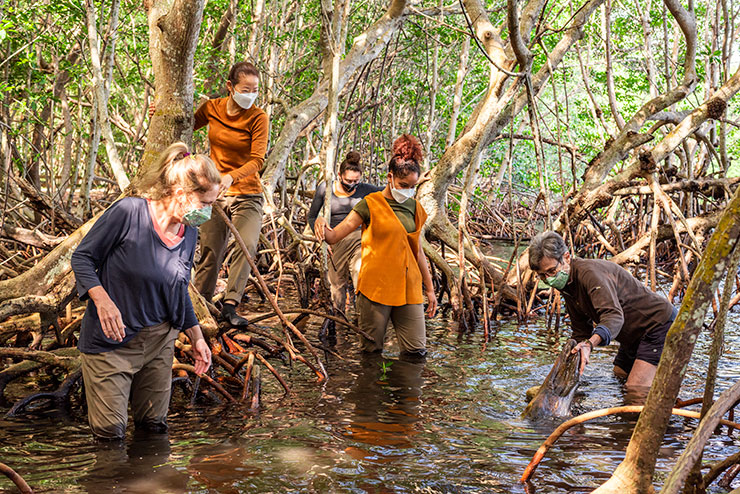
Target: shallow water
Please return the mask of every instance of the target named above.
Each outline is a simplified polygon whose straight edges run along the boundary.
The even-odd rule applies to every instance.
[[[537,469],[527,492],[517,481],[531,457],[553,427],[534,427],[518,418],[525,405],[524,390],[543,381],[564,339],[549,341],[540,321],[523,326],[503,322],[484,349],[481,333],[461,338],[441,319],[429,326],[430,357],[425,364],[398,361],[394,341],[388,343],[383,358],[361,358],[352,338],[340,338],[339,350],[348,360],[329,359],[330,381],[319,387],[304,367],[284,369],[295,392],[285,399],[271,377],[264,377],[263,408],[258,415],[233,407],[173,406],[169,436],[128,437],[124,445],[102,445],[92,441],[87,424],[60,416],[20,420],[0,420],[0,460],[16,469],[39,492],[222,493],[259,492],[349,492],[354,493],[447,492],[536,493],[589,492],[605,480],[620,462],[635,422],[628,417],[605,417],[570,430],[558,442]],[[585,373],[573,408],[576,413],[623,404],[623,391],[610,369],[616,346],[595,351]],[[658,483],[667,473],[697,424],[693,419],[672,418],[658,462]],[[737,315],[732,314],[719,376],[719,392],[740,378]],[[701,395],[708,339],[704,333],[700,340],[680,396],[685,399]],[[705,452],[706,463],[737,453],[740,442],[724,433],[713,438]],[[8,480],[0,479],[0,492],[15,492]],[[183,398],[176,389],[175,401]]]

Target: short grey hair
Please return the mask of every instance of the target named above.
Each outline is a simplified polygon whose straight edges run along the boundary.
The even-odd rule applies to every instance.
[[[539,271],[542,259],[546,257],[561,261],[567,250],[566,244],[563,238],[557,233],[553,231],[545,231],[535,236],[531,241],[529,247],[529,265],[531,270]]]

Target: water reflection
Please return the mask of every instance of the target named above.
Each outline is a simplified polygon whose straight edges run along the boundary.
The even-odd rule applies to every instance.
[[[362,355],[360,369],[352,389],[347,393],[346,400],[354,406],[353,415],[343,436],[366,445],[383,447],[376,449],[351,446],[344,450],[355,459],[364,459],[377,462],[389,461],[393,459],[382,454],[383,448],[404,449],[414,446],[413,439],[419,432],[415,426],[419,419],[423,381],[424,362],[403,359],[389,360],[378,354]]]
[[[185,493],[189,479],[188,475],[176,469],[169,463],[171,451],[169,436],[165,434],[147,434],[135,432],[131,438],[125,441],[96,442],[95,462],[91,469],[79,481],[87,492],[123,492],[135,494],[176,493]]]
[[[314,376],[300,366],[282,369],[294,392],[284,400],[278,384],[266,377],[263,407],[259,417],[232,407],[172,407],[169,436],[130,437],[116,447],[93,442],[84,418],[67,419],[56,417],[0,421],[0,461],[14,467],[38,491],[71,494],[90,492],[171,493],[400,492],[524,493],[525,487],[517,483],[522,471],[549,432],[518,418],[526,404],[525,389],[543,382],[565,338],[555,342],[538,320],[524,326],[500,322],[496,335],[483,351],[480,332],[461,338],[443,321],[429,326],[430,358],[426,363],[410,362],[393,357],[361,356],[353,340],[340,338],[338,351],[346,360],[329,360],[330,379],[322,388],[315,385]],[[601,418],[572,429],[562,436],[537,469],[531,486],[537,493],[590,492],[605,480],[622,460],[637,417],[633,414]],[[574,414],[623,404],[627,399],[622,384],[611,371],[616,347],[607,347],[595,352],[584,373],[574,405]],[[695,420],[672,418],[655,472],[658,483],[672,466],[697,424]],[[708,337],[702,332],[679,397],[686,399],[700,396],[705,375]],[[727,351],[719,370],[717,394],[739,379],[740,353],[732,350],[740,332],[737,322],[729,321]],[[715,435],[705,449],[706,462],[720,461],[737,450],[737,441],[726,435]],[[0,479],[0,494],[17,492],[6,479]]]

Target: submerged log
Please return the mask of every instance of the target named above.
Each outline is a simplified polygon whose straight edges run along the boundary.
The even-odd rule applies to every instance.
[[[580,379],[580,353],[571,353],[577,343],[574,339],[569,339],[564,345],[559,355],[544,382],[539,388],[533,398],[522,413],[522,418],[537,420],[552,417],[562,417],[570,415],[570,407]]]

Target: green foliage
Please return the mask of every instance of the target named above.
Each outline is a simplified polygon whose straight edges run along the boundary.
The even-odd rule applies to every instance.
[[[425,16],[407,13],[402,28],[376,60],[363,68],[361,77],[351,80],[340,97],[340,159],[351,149],[360,150],[372,181],[383,181],[390,143],[403,131],[419,135],[424,140],[432,128],[429,161],[433,166],[445,151],[461,49],[468,28],[461,15]],[[61,97],[52,90],[60,73],[66,71],[70,78],[65,86],[75,142],[75,164],[85,162],[89,147],[91,123],[90,64],[84,4],[69,0],[33,2],[9,0],[0,7],[0,41],[4,54],[0,87],[14,141],[24,164],[33,153],[28,141],[36,123],[46,128],[43,152],[49,162],[60,167],[64,132],[49,133],[63,121]],[[211,0],[206,3],[194,68],[195,100],[221,94],[231,61],[248,58],[250,36],[256,28],[259,48],[253,60],[264,75],[258,104],[270,110],[272,142],[279,134],[289,110],[312,95],[322,78],[320,43],[322,23],[319,0],[300,2],[266,0],[260,24],[253,14],[255,2],[240,0],[233,35],[233,55],[229,42],[215,48],[212,41],[230,1]],[[574,174],[579,178],[588,162],[596,155],[616,128],[607,99],[605,50],[600,10],[586,24],[579,48],[594,101],[605,118],[607,130],[594,118],[595,106],[586,92],[576,51],[571,50],[553,74],[554,91],[549,81],[537,97],[543,138],[575,146],[579,152],[572,171],[570,153],[551,144],[544,144],[549,189],[556,197],[569,188]],[[130,170],[136,167],[149,119],[144,115],[153,95],[147,13],[140,2],[122,0],[109,104],[115,138]],[[611,17],[612,67],[618,111],[626,121],[651,97],[644,50],[645,38],[638,9],[632,2],[613,3]],[[648,19],[659,93],[682,79],[684,42],[668,17],[668,40],[663,39],[664,6],[652,1]],[[555,48],[580,5],[561,1],[546,3],[536,40],[531,45],[534,72],[548,69],[547,55]],[[488,89],[491,66],[474,42],[470,45],[470,64],[464,83],[459,117],[455,123],[455,136],[460,136]],[[697,58],[697,74],[700,82],[695,93],[675,106],[677,111],[691,110],[703,101],[708,62],[721,67],[722,47],[701,31],[714,20],[716,5],[699,3],[695,6],[701,41]],[[351,3],[344,52],[385,12],[389,2],[375,0]],[[516,139],[514,145],[512,181],[518,186],[537,190],[539,182],[532,141]],[[323,114],[302,133],[289,160],[286,176],[294,177],[307,157],[306,148],[319,151]],[[492,142],[481,167],[481,183],[492,180],[504,159],[508,139]],[[490,19],[506,41],[505,1],[486,1]],[[98,28],[106,51],[111,3],[97,0]],[[532,135],[526,110],[519,113],[512,126],[514,134]],[[729,126],[727,148],[731,157],[740,151],[737,128]],[[431,95],[434,46],[439,48],[437,93]],[[668,46],[669,58],[676,42],[678,58],[669,62],[667,82],[663,49]],[[205,131],[195,135],[196,149],[208,150]],[[414,5],[421,10],[437,7],[438,1],[425,0]],[[96,173],[110,178],[104,155]],[[728,118],[738,120],[737,105],[730,105]],[[40,121],[44,109],[53,108],[51,119]],[[434,105],[435,121],[429,122],[430,105]],[[49,170],[49,178],[57,175],[59,170]],[[77,59],[68,55],[77,51],[81,54]]]

